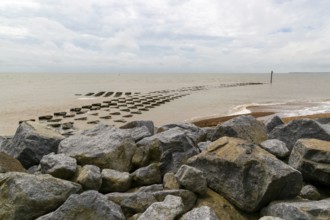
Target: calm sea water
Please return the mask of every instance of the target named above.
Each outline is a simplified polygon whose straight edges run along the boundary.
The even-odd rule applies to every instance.
[[[268,110],[272,109],[290,115],[330,112],[330,74],[313,73],[307,74],[275,74],[273,84],[269,84],[269,73],[261,74],[79,74],[22,73],[0,73],[0,135],[13,135],[20,121],[59,111],[65,111],[73,107],[96,102],[99,98],[87,99],[75,94],[85,94],[89,92],[109,91],[138,92],[144,93],[166,89],[177,89],[194,86],[211,86],[208,90],[191,92],[189,95],[160,106],[133,118],[130,120],[147,119],[153,120],[157,125],[173,122],[178,122],[218,115],[227,115],[239,112],[243,113],[249,111],[245,108],[252,105],[263,106]],[[237,82],[260,82],[266,84],[250,86],[222,88],[215,88],[215,86],[225,83],[234,83]]]

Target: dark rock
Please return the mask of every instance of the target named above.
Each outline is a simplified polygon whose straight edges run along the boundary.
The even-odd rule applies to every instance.
[[[300,193],[300,196],[305,199],[312,200],[320,200],[321,198],[321,196],[316,187],[315,187],[311,185],[305,185],[302,189]]]
[[[288,149],[285,143],[277,139],[271,139],[264,141],[261,143],[260,144],[261,148],[262,148],[276,156],[276,157],[281,158],[285,158],[288,156],[289,156],[290,151]]]
[[[137,186],[141,186],[148,185],[157,184],[162,182],[162,177],[159,169],[159,165],[157,163],[153,163],[146,167],[143,167],[138,169],[131,174],[133,180],[133,184]]]
[[[324,125],[322,125],[313,120],[309,119],[297,119],[299,120],[294,120],[289,123],[285,125],[278,126],[271,131],[269,135],[269,139],[278,139],[286,143],[287,147],[291,151],[295,143],[298,139],[305,138],[313,138],[323,140],[330,141],[330,128]]]
[[[59,142],[64,138],[63,136],[51,129],[39,124],[35,122],[22,122],[18,128],[12,140],[6,145],[2,147],[2,151],[15,158],[18,159],[25,168],[28,168],[39,163],[42,157],[52,152],[57,152]]]
[[[31,220],[43,215],[52,211],[62,204],[72,193],[78,193],[81,189],[80,185],[78,184],[56,178],[49,175],[34,175],[23,173],[13,172],[9,172],[4,174],[0,174],[0,219],[9,219],[20,220],[22,219]]]
[[[131,129],[140,127],[144,127],[145,126],[149,131],[152,136],[155,132],[155,130],[154,123],[151,121],[131,121],[133,122],[128,122],[128,123],[120,127],[122,129]]]
[[[272,117],[271,117],[264,121],[265,126],[266,126],[268,134],[270,132],[276,127],[280,125],[283,125],[284,123],[280,117],[276,115]]]
[[[101,174],[102,176],[102,184],[100,190],[102,193],[117,192],[122,192],[126,191],[130,188],[131,184],[132,178],[128,172],[122,172],[114,170],[108,169],[103,169]]]
[[[326,118],[322,118],[316,119],[317,122],[321,124],[330,124],[330,117]]]
[[[95,165],[103,169],[105,168],[114,169],[121,171],[129,171],[131,168],[131,160],[135,152],[136,146],[129,133],[117,128],[101,124],[92,129],[84,131],[75,135],[71,136],[60,142],[58,153],[63,153],[76,159],[79,165]]]
[[[96,191],[86,191],[79,195],[75,194],[70,196],[63,205],[61,205],[58,209],[51,213],[45,216],[39,218],[36,220],[61,220],[65,219],[94,220],[101,220],[105,219],[118,220],[124,220],[126,219],[121,209],[118,205],[113,202],[108,200],[107,197],[101,194]]]
[[[201,195],[205,194],[207,190],[207,181],[202,171],[199,170],[193,167],[188,166],[186,165],[182,165],[175,175],[181,185],[185,187],[187,189]]]
[[[38,119],[41,120],[49,120],[53,118],[53,116],[51,115],[46,115],[42,116],[39,116]]]
[[[300,139],[295,144],[290,156],[288,164],[301,172],[305,180],[310,180],[308,181],[317,182],[329,186],[330,184],[330,141],[325,141],[314,139]]]
[[[0,152],[0,173],[13,172],[26,172],[26,171],[19,161],[16,159],[6,154],[7,153]]]
[[[197,168],[203,172],[207,179],[208,186],[215,191],[225,196],[228,200],[241,209],[249,212],[253,212],[258,210],[273,200],[278,199],[295,197],[300,192],[302,185],[302,178],[301,173],[287,165],[271,154],[254,144],[249,143],[245,140],[234,138],[224,137],[210,144],[207,150],[189,159],[187,164]]]
[[[163,178],[163,184],[165,189],[172,189],[177,190],[175,189],[180,189],[180,184],[174,173],[170,172],[168,173],[166,173]]]
[[[219,219],[215,213],[213,209],[207,206],[202,206],[198,208],[196,208],[188,212],[182,216],[183,217],[179,219],[181,220],[215,220],[219,220]]]
[[[96,166],[92,165],[84,165],[80,171],[76,181],[82,186],[84,190],[97,190],[97,192],[100,188],[102,183],[102,177],[100,168]]]
[[[64,116],[68,113],[66,112],[56,112],[55,111],[54,116]]]
[[[261,212],[262,215],[267,216],[272,216],[279,217],[285,219],[294,219],[305,220],[326,219],[330,219],[330,198],[318,201],[299,200],[287,201],[276,201],[272,202],[265,208]]]
[[[45,174],[49,174],[55,177],[63,179],[67,179],[67,180],[74,176],[76,172],[77,168],[77,164],[76,159],[67,156],[63,154],[56,154],[52,153],[47,155],[44,155],[40,162],[41,172]]]
[[[214,141],[224,136],[235,137],[247,140],[248,141],[253,143],[258,144],[267,139],[267,134],[265,125],[251,116],[240,116],[232,119],[224,123],[217,126],[215,130],[214,134],[211,140]]]

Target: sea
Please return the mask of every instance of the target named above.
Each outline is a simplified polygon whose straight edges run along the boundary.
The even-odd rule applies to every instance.
[[[189,74],[159,73],[149,74],[137,73],[133,74],[105,73],[0,73],[0,135],[13,135],[18,126],[19,121],[34,119],[44,115],[51,115],[55,112],[68,111],[72,108],[110,100],[112,97],[97,96],[93,95],[85,96],[89,93],[97,94],[99,92],[119,92],[142,95],[147,94],[165,94],[170,93],[184,96],[172,100],[126,119],[124,121],[141,120],[151,120],[158,126],[169,123],[188,122],[213,117],[248,113],[252,111],[275,111],[281,116],[291,116],[330,113],[330,73],[274,73],[272,85],[270,82],[270,73],[197,73]],[[101,123],[116,124],[112,119]],[[262,83],[260,84],[243,84],[239,87],[240,83]]]

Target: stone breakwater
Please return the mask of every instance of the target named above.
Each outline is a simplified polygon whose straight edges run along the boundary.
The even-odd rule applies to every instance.
[[[190,123],[169,124],[156,128],[152,121],[132,121],[118,128],[101,123],[92,129],[81,131],[69,137],[64,137],[57,131],[36,122],[22,122],[13,137],[0,137],[0,219],[128,219],[132,220],[179,219],[183,220],[218,219],[288,219],[330,219],[330,124],[322,124],[316,120],[302,119],[285,124],[277,115],[262,123],[251,116],[239,116],[214,127],[202,128]]]

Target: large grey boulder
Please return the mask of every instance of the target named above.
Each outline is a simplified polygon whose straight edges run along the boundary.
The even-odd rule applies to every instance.
[[[60,142],[58,153],[63,153],[76,159],[79,165],[94,165],[104,169],[108,168],[120,171],[129,171],[132,165],[131,160],[134,154],[136,147],[135,143],[128,132],[111,126],[103,125],[99,125],[92,129],[84,131],[80,133],[67,138]]]
[[[330,141],[325,141],[314,139],[299,139],[294,146],[289,159],[289,165],[293,167],[301,172],[305,180],[316,182],[329,186],[330,184]]]
[[[132,178],[128,172],[122,172],[110,169],[103,169],[101,174],[102,176],[102,184],[100,190],[102,193],[117,192],[122,192],[126,191],[130,188],[132,180]]]
[[[97,190],[97,192],[100,188],[102,183],[102,177],[100,168],[96,166],[92,165],[86,165],[84,166],[83,166],[79,173],[78,178],[77,176],[76,182],[83,186],[84,191],[85,190]]]
[[[49,174],[55,177],[63,179],[67,179],[67,180],[71,178],[75,175],[77,168],[77,164],[76,159],[67,156],[63,154],[56,154],[52,153],[47,155],[44,155],[40,162],[41,172],[45,174]]]
[[[325,125],[322,125],[315,121],[310,119],[297,119],[299,120],[294,120],[290,122],[287,124],[278,126],[272,130],[269,134],[269,139],[278,139],[286,143],[287,147],[291,151],[295,143],[298,139],[305,138],[311,138],[323,140],[330,141],[330,127]]]
[[[241,209],[249,212],[253,212],[258,210],[273,200],[278,199],[294,197],[299,194],[302,187],[302,176],[300,172],[292,168],[255,144],[251,144],[244,140],[235,138],[224,137],[210,144],[207,150],[189,159],[187,164],[197,168],[202,171],[206,177],[209,187],[215,191],[225,196],[228,200]]]
[[[27,220],[36,218],[54,210],[67,200],[66,199],[72,194],[80,192],[82,187],[78,184],[56,178],[49,175],[34,175],[23,173],[13,172],[9,172],[4,174],[0,174],[0,219],[13,220],[18,220],[25,219]]]
[[[284,142],[277,139],[271,139],[264,141],[260,143],[261,148],[262,148],[276,156],[276,157],[281,158],[287,158],[285,157],[289,156],[290,152],[286,146],[286,145]]]
[[[183,213],[183,205],[182,200],[181,198],[176,196],[168,195],[163,202],[157,202],[152,204],[138,219],[139,220],[151,220],[149,219],[158,220],[165,220],[163,219],[169,220],[173,220],[179,215]]]
[[[119,205],[118,205],[111,201],[107,199],[107,197],[101,194],[96,191],[91,190],[82,193],[81,195],[75,194],[70,196],[65,202],[65,203],[53,212],[45,216],[39,218],[36,220],[59,220],[70,219],[89,220],[93,219],[94,220],[102,220],[106,219],[117,220],[124,220],[126,219]]]
[[[16,159],[6,154],[7,153],[0,152],[0,173],[13,172],[26,172],[26,171],[19,161]]]
[[[138,127],[130,129],[127,129],[125,130],[129,132],[131,136],[134,140],[136,142],[146,137],[152,136],[153,135],[146,126],[141,126],[143,127]]]
[[[194,155],[199,154],[199,149],[187,134],[180,128],[176,127],[157,134],[143,139],[137,143],[140,146],[146,146],[150,149],[154,148],[154,149],[158,148],[161,152],[160,165],[160,170],[163,175],[168,172],[173,171],[171,172],[176,172],[182,164],[186,163],[187,159]]]
[[[207,182],[206,178],[203,173],[203,172],[198,169],[186,165],[182,165],[175,175],[180,184],[189,190],[199,194],[202,195],[206,193],[207,189]]]
[[[261,212],[262,215],[279,217],[285,219],[313,220],[318,219],[330,219],[330,198],[322,200],[316,201],[301,200],[285,201],[276,201],[272,202],[265,208]]]
[[[155,184],[163,182],[162,181],[162,177],[160,172],[159,165],[158,163],[153,163],[149,165],[150,166],[140,168],[132,173],[131,175],[133,182],[134,185],[137,186],[142,186]]]
[[[42,157],[52,152],[57,152],[59,142],[65,138],[58,133],[53,130],[38,123],[34,122],[22,122],[18,128],[13,138],[6,145],[2,147],[2,151],[10,155],[19,160],[26,169],[34,165],[38,165]]]
[[[132,129],[142,127],[146,127],[152,136],[155,132],[155,129],[153,121],[145,120],[141,120],[139,121],[133,121],[129,122],[119,128],[124,129]]]
[[[283,125],[284,123],[280,117],[276,115],[274,116],[269,118],[264,121],[265,127],[266,125],[267,132],[271,132],[274,128],[280,125]]]
[[[241,138],[253,143],[258,144],[267,139],[267,133],[265,125],[251,116],[240,116],[232,119],[224,123],[217,126],[212,138],[212,141],[218,140],[217,139],[225,136]]]
[[[180,220],[219,220],[219,219],[213,210],[213,209],[207,206],[203,206],[196,208],[188,212],[181,217]]]

